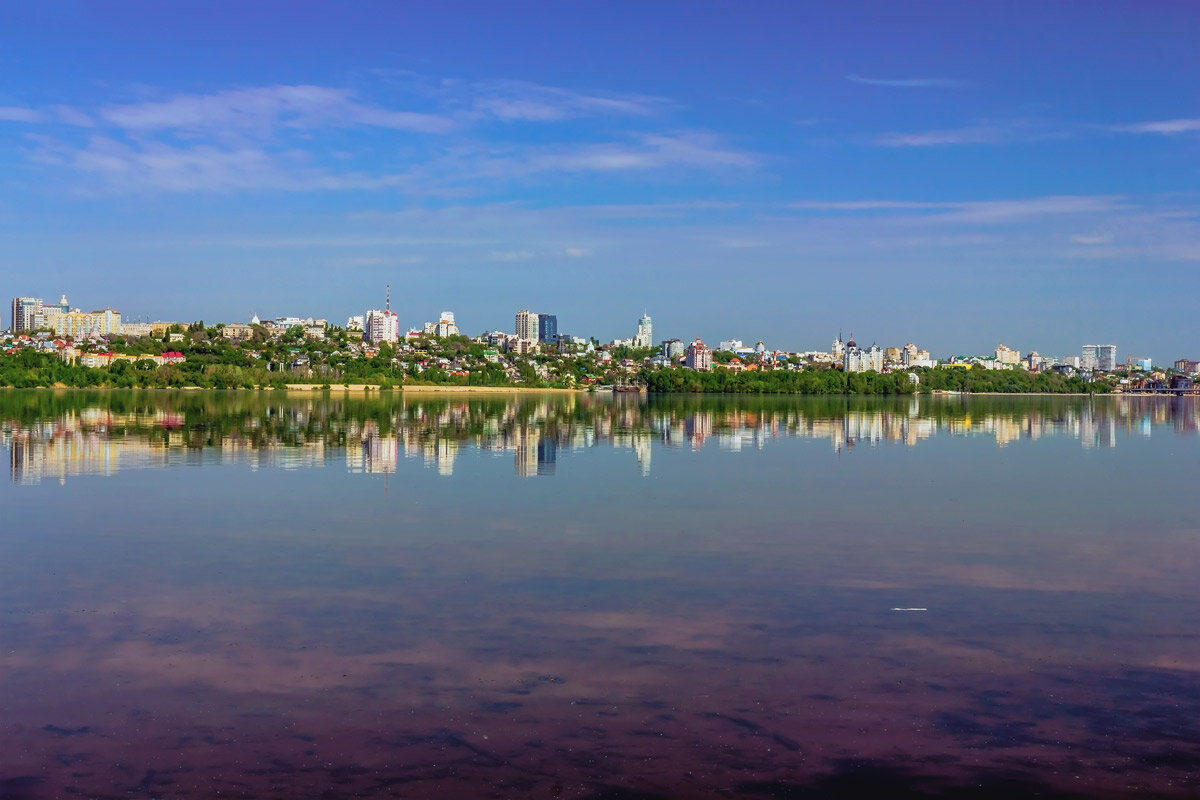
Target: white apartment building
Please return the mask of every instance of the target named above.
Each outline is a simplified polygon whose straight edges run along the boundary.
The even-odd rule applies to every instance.
[[[397,315],[389,309],[382,310],[375,309],[366,311],[364,325],[363,339],[372,344],[378,344],[384,342],[394,343],[399,341],[400,328]]]
[[[637,333],[634,339],[634,346],[639,348],[652,347],[653,335],[652,321],[649,315],[644,313],[640,319],[637,328]]]
[[[856,372],[865,372],[869,371],[882,372],[884,363],[884,352],[877,344],[873,344],[867,349],[860,348],[851,336],[851,339],[844,344],[843,369],[845,373]]]
[[[515,316],[515,335],[520,339],[526,341],[537,341],[538,337],[538,314],[527,309],[522,309],[517,312]]]

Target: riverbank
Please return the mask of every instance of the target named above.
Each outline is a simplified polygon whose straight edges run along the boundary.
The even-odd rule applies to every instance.
[[[404,393],[445,393],[500,394],[523,393],[550,393],[567,394],[586,393],[586,389],[549,388],[506,386],[472,386],[450,385],[405,385],[401,387]]]
[[[411,393],[498,394],[529,393],[577,393],[587,391],[576,389],[549,388],[510,386],[419,385],[400,385],[387,390],[372,384],[307,384],[289,384],[285,387],[288,392],[307,393],[381,393],[397,391],[407,394]]]

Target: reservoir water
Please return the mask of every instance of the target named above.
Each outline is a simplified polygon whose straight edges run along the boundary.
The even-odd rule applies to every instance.
[[[0,798],[415,797],[652,798],[917,797],[1185,797],[1200,794],[1200,401],[1168,398],[940,397],[861,399],[504,395],[0,391],[3,460],[11,479],[0,483]]]

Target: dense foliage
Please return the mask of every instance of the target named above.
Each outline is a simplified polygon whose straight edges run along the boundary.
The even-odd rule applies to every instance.
[[[906,373],[878,374],[873,372],[845,374],[837,370],[813,368],[797,371],[786,370],[734,372],[724,369],[702,372],[680,369],[643,370],[641,378],[650,392],[670,393],[683,392],[745,394],[791,394],[824,395],[859,394],[884,395],[911,394],[916,388]]]
[[[330,385],[367,384],[389,389],[404,384],[577,388],[593,383],[635,383],[655,393],[791,394],[808,395],[902,395],[940,391],[983,393],[1089,393],[1109,391],[1108,383],[1053,374],[954,368],[920,368],[905,373],[847,373],[824,367],[735,371],[722,367],[706,373],[677,368],[644,368],[626,371],[618,366],[622,357],[640,364],[650,349],[617,348],[611,361],[601,364],[594,357],[579,358],[553,351],[522,356],[501,355],[464,336],[421,338],[401,352],[386,343],[369,357],[346,348],[347,334],[337,328],[327,341],[306,341],[299,330],[286,332],[276,341],[255,341],[250,351],[219,338],[219,331],[197,324],[188,329],[182,342],[168,343],[148,338],[127,341],[116,337],[108,343],[113,351],[133,355],[158,353],[169,348],[184,352],[185,362],[160,366],[151,361],[117,361],[107,368],[90,368],[67,363],[52,353],[27,349],[0,354],[0,387],[219,388],[281,387],[293,382]]]

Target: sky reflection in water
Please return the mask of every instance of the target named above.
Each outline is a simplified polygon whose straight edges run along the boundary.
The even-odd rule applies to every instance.
[[[1199,468],[1196,400],[1052,398],[928,398],[909,400],[522,397],[282,397],[272,393],[160,394],[0,393],[3,442],[12,480],[0,486],[4,519],[0,559],[0,797],[119,796],[620,796],[775,797],[858,788],[1004,795],[1194,795],[1200,758],[1200,652],[1194,487]]]

